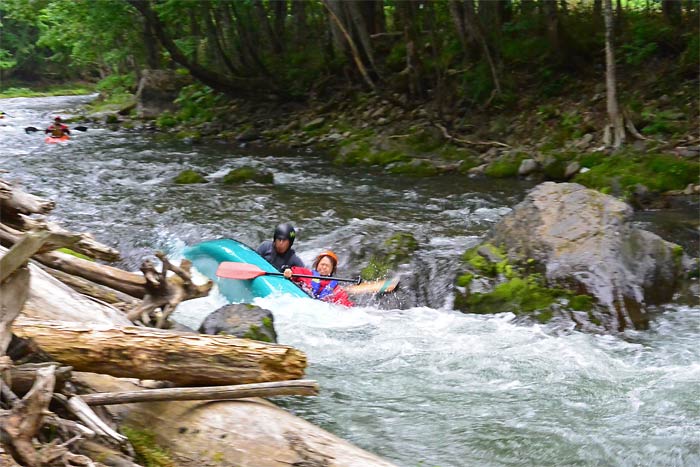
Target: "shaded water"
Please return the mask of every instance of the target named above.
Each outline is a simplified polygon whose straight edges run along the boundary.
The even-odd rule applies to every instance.
[[[15,117],[0,125],[0,166],[30,192],[58,201],[52,217],[72,230],[93,232],[99,241],[116,247],[125,255],[121,266],[135,270],[144,258],[160,248],[176,259],[186,245],[218,237],[233,237],[254,246],[268,238],[275,223],[290,219],[300,229],[296,249],[307,263],[321,250],[331,247],[341,256],[339,275],[356,275],[386,239],[398,232],[413,233],[420,245],[411,262],[401,267],[402,292],[384,302],[347,310],[318,302],[280,297],[262,300],[259,304],[273,311],[280,341],[305,351],[309,360],[308,377],[319,381],[322,391],[317,398],[284,398],[277,401],[296,414],[402,466],[615,465],[700,466],[700,350],[696,339],[700,330],[700,307],[670,306],[660,311],[648,332],[613,337],[554,331],[551,327],[515,325],[512,315],[472,316],[452,311],[450,288],[459,254],[478,242],[483,233],[520,200],[527,186],[514,182],[477,181],[462,178],[402,179],[374,171],[333,167],[313,153],[251,152],[225,145],[191,146],[142,134],[95,128],[76,134],[66,145],[45,145],[41,134],[26,135],[21,129],[26,126],[42,127],[57,113],[70,116],[86,98],[63,98],[1,100],[2,109]],[[275,171],[275,186],[249,184],[226,188],[218,182],[231,168],[252,165]],[[215,295],[185,303],[178,311],[177,320],[194,327],[224,300]],[[186,167],[208,174],[209,184],[176,186],[171,179]]]

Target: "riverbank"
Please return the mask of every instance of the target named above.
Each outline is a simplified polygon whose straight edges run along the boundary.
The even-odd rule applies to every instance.
[[[624,83],[635,87],[627,89],[624,107],[637,136],[615,152],[604,145],[604,130],[607,120],[605,88],[601,79],[565,80],[556,93],[537,87],[524,87],[519,95],[456,114],[440,113],[437,102],[429,101],[410,106],[397,95],[381,96],[374,93],[339,91],[334,94],[310,99],[306,102],[278,102],[274,97],[264,100],[228,99],[194,83],[181,88],[170,109],[157,112],[158,117],[147,121],[139,120],[137,108],[145,104],[122,94],[116,100],[107,93],[94,104],[95,120],[108,124],[157,130],[194,143],[213,140],[245,146],[296,148],[302,153],[312,151],[324,154],[337,165],[363,167],[367,170],[412,177],[438,176],[447,173],[498,178],[520,177],[534,180],[573,181],[629,201],[636,209],[665,208],[684,196],[692,203],[700,192],[700,137],[697,126],[699,115],[697,76],[676,76],[681,80],[652,80],[640,69],[637,75],[624,76]]]
[[[337,165],[362,167],[367,170],[410,177],[430,177],[448,173],[462,174],[466,177],[525,178],[535,181],[572,181],[624,199],[638,209],[661,209],[681,203],[697,204],[700,191],[700,153],[698,77],[672,72],[672,63],[657,65],[669,79],[652,80],[643,68],[621,79],[627,117],[634,126],[637,137],[615,152],[604,145],[604,130],[607,119],[605,89],[602,80],[588,77],[578,80],[563,80],[554,91],[537,86],[524,87],[518,95],[452,114],[440,112],[438,103],[428,100],[411,106],[398,95],[386,96],[354,90],[309,98],[306,102],[279,102],[272,96],[267,100],[230,99],[198,84],[179,85],[168,110],[151,111],[157,118],[141,119],[138,107],[145,105],[135,97],[133,85],[115,79],[97,86],[100,96],[85,112],[95,123],[139,129],[155,130],[194,143],[212,140],[249,147],[296,149],[302,154],[308,151],[324,154]],[[38,95],[26,88],[18,87],[10,95]],[[80,82],[72,92],[84,93],[89,87]]]

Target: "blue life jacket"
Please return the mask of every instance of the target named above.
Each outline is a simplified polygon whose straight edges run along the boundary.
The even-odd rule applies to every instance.
[[[318,276],[320,278],[315,278],[311,280],[312,292],[314,298],[319,299],[323,299],[333,294],[334,290],[338,284],[338,281],[334,280],[329,281],[329,282],[325,287],[321,287],[321,275],[315,270],[311,272],[314,276]]]

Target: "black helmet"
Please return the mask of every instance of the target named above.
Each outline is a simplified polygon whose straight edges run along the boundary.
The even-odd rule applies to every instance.
[[[296,232],[294,228],[291,224],[287,223],[282,223],[284,224],[280,224],[275,228],[273,236],[273,241],[277,239],[288,239],[290,242],[290,248],[293,244],[296,236]]]

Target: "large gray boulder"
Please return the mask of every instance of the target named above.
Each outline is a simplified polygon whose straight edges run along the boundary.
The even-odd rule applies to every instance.
[[[597,302],[609,311],[609,318],[604,325],[610,330],[622,330],[628,327],[646,328],[648,324],[647,307],[669,301],[684,275],[684,266],[688,260],[680,246],[664,240],[655,234],[636,228],[631,222],[632,208],[618,199],[574,183],[561,183],[545,182],[532,189],[521,203],[495,227],[486,240],[492,244],[502,246],[510,259],[523,263],[529,261],[543,265],[547,284],[564,288],[594,297]]]

